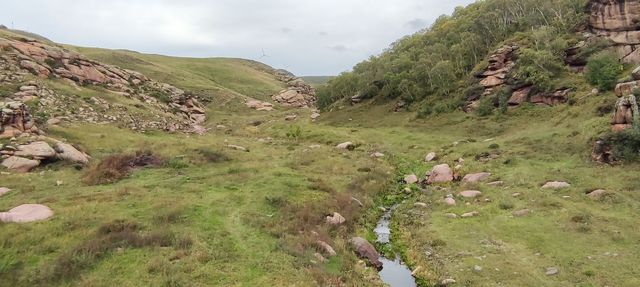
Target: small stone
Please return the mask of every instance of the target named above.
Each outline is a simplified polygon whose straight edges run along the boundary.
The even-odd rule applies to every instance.
[[[451,219],[455,219],[458,218],[458,215],[453,213],[446,213],[445,216],[446,217]]]
[[[249,152],[249,149],[246,148],[242,146],[236,145],[227,145],[227,147],[231,149],[245,152]]]
[[[596,200],[602,198],[606,193],[606,191],[602,189],[598,189],[589,193],[588,195],[591,199],[595,199]]]
[[[288,121],[295,121],[297,119],[297,115],[289,115],[285,117],[285,120]]]
[[[336,147],[336,148],[346,150],[354,150],[355,148],[355,144],[352,142],[343,142],[345,143],[338,144]]]
[[[448,197],[443,200],[446,205],[451,206],[455,206],[456,204],[456,203],[455,199],[451,197]]]
[[[56,186],[61,186],[63,183],[63,181],[61,180],[57,180],[56,182]]]
[[[414,207],[426,208],[429,206],[425,203],[419,202],[415,202],[417,203],[414,203]]]
[[[522,217],[527,215],[530,214],[530,210],[528,209],[521,209],[523,210],[514,211],[512,214],[513,216],[518,217]]]
[[[316,243],[324,253],[326,255],[329,257],[335,256],[337,254],[333,248],[327,243],[323,241],[318,240]]]
[[[553,276],[558,274],[559,272],[558,268],[554,267],[550,267],[546,268],[546,270],[545,274],[548,276]]]
[[[0,187],[0,197],[7,193],[11,191],[11,189],[4,187]]]
[[[491,175],[491,173],[483,172],[482,173],[478,173],[470,174],[465,175],[463,179],[462,180],[463,182],[472,183],[476,183],[484,181],[488,179]]]
[[[486,184],[489,186],[491,186],[495,187],[504,185],[504,182],[502,181],[496,181],[492,182]]]
[[[479,215],[479,212],[475,211],[471,212],[465,213],[460,216],[463,218],[467,218],[474,217]]]
[[[370,155],[370,156],[374,158],[381,158],[385,156],[385,154],[380,152],[375,152]]]
[[[544,185],[541,187],[544,189],[559,189],[568,188],[572,185],[568,184],[570,183],[557,181],[551,181],[553,182],[548,182]]]
[[[334,225],[338,225],[342,224],[346,222],[346,219],[340,214],[336,212],[334,212],[332,216],[327,216],[326,218],[326,222],[329,224]]]
[[[515,193],[514,194],[513,192],[512,197],[520,197],[521,195],[521,193],[517,192]]]
[[[475,272],[479,272],[482,271],[482,267],[478,265],[475,265],[473,268],[473,269]]]
[[[408,184],[413,184],[418,182],[418,177],[414,174],[409,174],[411,175],[407,175],[404,177],[404,181]]]
[[[449,279],[445,279],[441,281],[441,285],[446,285],[455,284],[456,282],[457,281],[451,278],[447,278]]]
[[[423,267],[419,266],[417,267],[413,270],[411,274],[415,277],[422,268]]]
[[[425,162],[429,162],[433,161],[437,159],[437,154],[435,152],[431,152],[425,156]]]
[[[460,196],[466,198],[475,198],[483,194],[482,193],[482,192],[475,190],[466,190],[468,191],[463,191],[459,193]]]
[[[314,253],[314,256],[318,261],[323,263],[327,261],[327,260],[324,256],[319,253]]]

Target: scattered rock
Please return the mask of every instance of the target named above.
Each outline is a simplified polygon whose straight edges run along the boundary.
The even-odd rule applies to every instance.
[[[568,184],[570,183],[557,181],[551,181],[553,182],[548,182],[544,185],[541,187],[544,189],[559,189],[568,188],[572,185]]]
[[[445,216],[446,217],[451,219],[455,219],[458,218],[458,215],[453,213],[446,213]]]
[[[9,169],[17,172],[24,173],[28,172],[34,168],[40,165],[40,160],[32,160],[21,157],[15,156],[11,156],[2,162],[2,166],[3,166]]]
[[[257,100],[250,100],[245,103],[245,105],[248,107],[254,109],[258,111],[274,111],[273,104],[270,103]]]
[[[473,268],[473,269],[475,272],[479,272],[483,270],[481,266],[477,265],[476,264]]]
[[[407,184],[414,184],[418,182],[418,177],[414,174],[409,174],[411,175],[406,175],[404,178],[404,182]]]
[[[528,209],[521,209],[523,210],[518,210],[513,212],[512,215],[516,217],[522,217],[530,214],[530,210]]]
[[[521,193],[515,192],[517,193],[513,193],[512,196],[513,197],[520,197],[521,195]]]
[[[336,147],[336,148],[346,150],[354,150],[356,146],[355,145],[353,142],[343,142],[345,143],[338,144]]]
[[[314,253],[314,257],[320,262],[323,263],[327,261],[327,260],[322,254],[318,253]]]
[[[375,152],[373,153],[369,156],[376,158],[381,158],[385,156],[385,154],[380,152]]]
[[[588,196],[593,199],[597,200],[603,197],[607,192],[605,190],[601,189],[597,189],[589,193]]]
[[[448,164],[441,164],[433,167],[431,171],[427,180],[429,184],[435,183],[439,183],[452,182],[454,178],[453,176],[453,172],[449,166]]]
[[[332,246],[327,243],[319,240],[315,242],[324,254],[325,255],[329,257],[335,256],[337,254],[333,248],[332,247]]]
[[[342,224],[346,222],[346,219],[340,214],[336,212],[334,212],[333,215],[329,216],[326,217],[326,222],[329,224],[334,225],[338,225]]]
[[[419,272],[423,269],[421,268],[423,267],[419,266],[417,267],[412,271],[411,275],[415,277],[418,273]]]
[[[479,215],[479,212],[475,211],[471,212],[468,212],[461,215],[462,218],[467,218],[474,217]]]
[[[297,115],[289,115],[285,117],[285,120],[288,121],[295,121],[297,119]]]
[[[425,162],[429,162],[433,161],[437,159],[437,154],[435,152],[431,152],[425,156]]]
[[[0,212],[0,221],[8,223],[10,222],[17,223],[25,223],[45,220],[53,216],[53,211],[49,208],[43,205],[35,204],[25,204],[19,206],[12,209],[7,212]]]
[[[482,195],[482,192],[475,190],[466,190],[468,191],[463,191],[459,193],[460,196],[466,198],[475,198]]]
[[[425,203],[419,202],[415,202],[417,203],[414,203],[414,207],[426,208],[429,206]]]
[[[7,193],[11,191],[11,189],[4,187],[0,187],[0,197]]]
[[[451,197],[448,197],[444,199],[444,203],[449,206],[455,206],[456,204],[456,203],[455,199]]]
[[[483,172],[482,173],[478,173],[470,174],[465,175],[462,181],[468,183],[476,183],[484,181],[488,179],[491,175],[491,173]]]
[[[492,182],[486,184],[489,186],[491,186],[495,187],[504,185],[504,182],[502,181],[496,181]]]
[[[443,286],[454,284],[456,283],[456,280],[449,278],[447,279],[445,279],[441,281],[441,285],[445,285]]]
[[[227,147],[231,149],[245,152],[249,152],[249,149],[246,148],[242,146],[236,145],[227,145]]]
[[[378,270],[382,269],[383,265],[381,261],[379,260],[380,256],[373,246],[366,239],[359,237],[355,237],[351,239],[351,243],[356,253],[360,258],[367,259],[368,263],[373,266]]]
[[[546,270],[545,274],[548,276],[553,276],[558,274],[559,272],[558,268],[554,267],[547,267]]]
[[[319,113],[315,112],[316,113],[312,113],[310,116],[311,119],[314,120],[318,119],[321,115]]]

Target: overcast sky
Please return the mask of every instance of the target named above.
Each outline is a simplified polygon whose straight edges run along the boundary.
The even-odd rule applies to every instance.
[[[237,57],[258,60],[279,68],[284,68],[298,75],[334,75],[350,69],[353,65],[384,50],[391,43],[402,36],[416,32],[428,26],[441,14],[450,14],[456,6],[470,4],[472,0],[225,0],[206,1],[202,0],[169,1],[165,0],[11,0],[3,2],[0,11],[0,24],[37,33],[57,42],[82,46],[128,49],[143,52],[179,56],[202,57]]]

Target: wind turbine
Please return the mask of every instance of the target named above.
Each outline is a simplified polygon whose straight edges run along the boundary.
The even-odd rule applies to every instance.
[[[264,49],[262,49],[262,54],[260,58],[261,59],[265,58],[266,57],[270,57],[270,56],[266,54]]]

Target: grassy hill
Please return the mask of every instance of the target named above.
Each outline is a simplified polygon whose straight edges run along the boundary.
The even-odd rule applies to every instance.
[[[140,72],[159,81],[169,83],[187,90],[204,95],[214,100],[225,100],[235,97],[249,97],[266,101],[271,96],[284,88],[284,84],[274,78],[271,67],[251,60],[224,58],[184,58],[145,54],[122,50],[110,50],[94,48],[69,47],[92,59]]]
[[[614,166],[592,163],[589,156],[594,139],[609,130],[609,111],[617,98],[611,90],[592,94],[593,87],[582,74],[563,71],[554,80],[571,84],[572,90],[567,103],[550,106],[527,103],[502,110],[492,107],[489,114],[465,113],[456,107],[417,117],[419,107],[464,98],[465,83],[474,71],[481,70],[488,53],[505,42],[524,39],[519,33],[540,18],[521,18],[522,22],[480,47],[477,57],[452,74],[456,86],[442,95],[443,87],[425,88],[407,112],[393,112],[400,94],[376,91],[369,100],[353,106],[346,101],[353,93],[366,91],[371,76],[405,83],[424,69],[404,56],[423,58],[419,50],[452,43],[412,46],[433,36],[415,35],[395,44],[395,49],[329,82],[328,88],[335,92],[318,120],[310,120],[311,110],[279,107],[273,112],[252,111],[237,101],[246,97],[265,99],[282,88],[267,66],[247,60],[179,58],[102,49],[70,47],[92,59],[131,69],[210,99],[205,126],[210,131],[203,136],[155,131],[141,133],[107,124],[73,122],[47,128],[49,136],[70,140],[92,156],[91,166],[83,168],[57,163],[39,168],[29,174],[1,173],[0,182],[13,190],[0,198],[0,211],[25,203],[44,203],[56,212],[49,221],[26,224],[0,223],[0,286],[360,286],[383,286],[374,269],[363,266],[347,242],[356,235],[375,241],[374,229],[382,207],[398,206],[392,220],[393,248],[377,247],[386,253],[398,252],[414,272],[420,286],[434,286],[446,279],[455,279],[453,286],[638,286],[639,231],[635,226],[640,215],[640,165],[630,160]],[[405,175],[415,173],[420,179],[437,164],[460,165],[456,173],[491,172],[490,181],[503,181],[502,185],[450,183],[427,186],[402,183]],[[146,152],[161,161],[155,167],[138,168],[112,183],[89,182],[86,178],[105,168],[110,175],[108,164],[134,153]],[[491,9],[514,1],[481,1],[438,21],[434,29],[451,36],[471,22]],[[77,95],[83,101],[92,97],[109,98],[133,112],[144,113],[148,108],[91,85],[75,87],[65,81],[48,79],[43,82],[64,94]],[[333,246],[337,254],[323,262],[314,254],[322,251],[316,241],[321,240]],[[337,211],[347,219],[343,226],[326,225],[325,216]],[[547,181],[567,181],[570,187],[558,190],[541,189]],[[465,190],[481,190],[482,196],[471,200],[456,195]],[[353,151],[336,149],[336,144],[348,141],[356,143]],[[599,199],[586,195],[597,188],[607,190]],[[2,84],[2,92],[11,93],[20,85]],[[436,162],[423,161],[429,151],[439,154]],[[458,203],[453,207],[442,203],[450,193]],[[469,218],[449,217],[475,211],[477,215]],[[384,152],[382,159],[370,156],[374,152]],[[548,268],[557,268],[557,274],[546,275]],[[248,151],[234,149],[232,145],[244,146]],[[526,216],[513,214],[526,209]],[[284,119],[295,113],[297,120]]]

